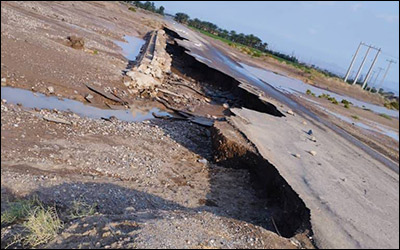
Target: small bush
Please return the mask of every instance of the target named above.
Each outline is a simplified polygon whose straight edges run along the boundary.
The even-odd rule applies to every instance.
[[[349,109],[350,107],[351,106],[347,103],[345,103],[344,106],[344,108]]]
[[[386,102],[384,105],[386,108],[391,109],[399,110],[399,103],[397,101],[394,101],[390,102]]]
[[[351,117],[356,120],[359,120],[359,117],[356,115],[352,115]]]
[[[97,204],[90,205],[83,201],[74,201],[72,205],[72,207],[70,211],[70,216],[68,216],[72,219],[80,218],[88,216],[95,214],[96,210]]]
[[[11,224],[19,220],[25,219],[29,214],[32,209],[35,205],[36,201],[34,200],[17,200],[19,201],[12,202],[8,204],[9,208],[1,214],[1,224]]]
[[[307,95],[311,95],[312,93],[313,92],[309,89],[307,89],[306,93]]]
[[[131,11],[136,12],[136,8],[132,7],[127,8]]]
[[[347,104],[348,105],[353,104],[351,102],[345,99],[342,99],[341,103],[346,105]]]
[[[27,218],[27,221],[22,224],[29,233],[21,239],[24,245],[28,245],[34,247],[44,244],[54,239],[58,233],[63,227],[63,223],[58,217],[56,209],[53,207],[46,209],[42,206],[38,206],[33,210]]]
[[[327,99],[330,101],[332,101],[330,102],[336,105],[338,104],[338,101],[333,97],[329,97]]]
[[[393,119],[389,116],[389,115],[381,113],[382,114],[378,114],[381,116],[389,120]]]

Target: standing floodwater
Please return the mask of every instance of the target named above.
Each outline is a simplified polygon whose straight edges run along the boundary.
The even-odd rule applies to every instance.
[[[70,111],[85,117],[98,119],[103,118],[108,118],[113,116],[120,120],[132,122],[138,122],[154,118],[153,113],[155,113],[161,116],[169,116],[169,113],[160,110],[154,107],[145,111],[137,109],[115,110],[107,109],[103,109],[91,106],[78,101],[67,99],[60,99],[54,96],[47,96],[43,94],[31,92],[32,91],[17,88],[5,87],[1,87],[1,98],[7,100],[7,102],[15,104],[19,103],[28,108],[51,109],[56,109],[62,111]]]
[[[351,102],[355,106],[362,108],[366,108],[371,110],[377,113],[380,113],[395,117],[399,117],[399,111],[394,110],[390,110],[384,107],[376,105],[362,101],[346,96],[341,95],[330,91],[321,89],[310,85],[303,82],[299,80],[284,76],[261,68],[253,67],[243,63],[240,63],[241,66],[249,72],[275,88],[280,91],[285,92],[292,94],[300,93],[305,94],[308,89],[317,95],[328,94],[336,99],[340,102],[341,100],[345,99]]]
[[[128,42],[116,41],[115,42],[116,44],[121,47],[123,51],[123,55],[130,61],[135,61],[136,57],[139,55],[141,47],[145,44],[145,41],[142,39],[132,36],[127,36],[127,35],[123,38]]]

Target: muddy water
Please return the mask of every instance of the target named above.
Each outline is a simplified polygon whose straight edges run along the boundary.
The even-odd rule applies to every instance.
[[[243,63],[240,63],[241,66],[249,72],[280,91],[292,94],[298,94],[300,93],[305,94],[308,89],[310,90],[318,96],[324,93],[329,95],[335,98],[340,102],[341,100],[345,99],[353,103],[353,105],[362,108],[366,108],[371,110],[377,113],[381,113],[389,115],[395,117],[399,118],[399,112],[394,110],[390,110],[384,107],[365,102],[349,97],[315,87],[305,83],[299,80],[288,77],[281,75],[275,73],[261,68],[253,67]]]
[[[119,110],[103,109],[87,105],[78,101],[67,99],[60,99],[54,96],[47,96],[43,94],[37,93],[22,89],[7,87],[1,87],[1,99],[6,99],[8,103],[18,104],[19,103],[28,108],[51,109],[56,109],[60,111],[70,111],[82,116],[96,119],[105,118],[109,118],[113,116],[120,120],[131,122],[138,122],[154,118],[152,114],[153,112],[158,115],[170,116],[170,114],[157,108],[150,108],[146,109],[138,108],[134,108],[123,110]]]
[[[123,55],[130,61],[135,61],[137,56],[139,55],[141,47],[145,44],[145,40],[132,36],[127,36],[127,35],[123,37],[126,41],[127,42],[115,41],[114,41],[116,44],[122,48]]]
[[[371,121],[372,125],[368,125],[364,123],[339,114],[331,111],[327,109],[320,107],[323,110],[331,115],[335,116],[341,120],[354,125],[363,129],[364,129],[388,136],[396,140],[397,141],[399,141],[399,136],[398,132],[389,129],[377,123]]]

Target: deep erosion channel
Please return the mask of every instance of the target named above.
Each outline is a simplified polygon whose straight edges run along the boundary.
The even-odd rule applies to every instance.
[[[276,168],[260,155],[255,146],[247,140],[243,134],[241,133],[229,123],[229,114],[227,114],[227,121],[216,121],[211,129],[211,137],[214,155],[214,162],[227,168],[243,169],[247,169],[251,172],[253,186],[259,195],[267,200],[267,206],[271,212],[271,220],[274,225],[273,230],[283,236],[289,238],[300,234],[311,236],[312,234],[310,219],[310,212],[298,195],[288,184],[279,173]],[[181,38],[176,33],[168,29],[164,29],[170,37],[167,46],[167,51],[172,57],[172,70],[182,75],[189,76],[201,85],[205,84],[214,88],[228,92],[231,94],[230,106],[235,107],[243,107],[279,117],[284,116],[274,105],[259,99],[257,95],[251,93],[239,87],[239,81],[215,69],[211,68],[185,53],[185,49],[178,45],[173,38]],[[211,93],[207,93],[210,98],[215,101],[219,98]]]
[[[218,87],[228,88],[238,98],[246,101],[240,106],[277,116],[283,116],[283,114],[277,110],[275,106],[267,102],[261,100],[255,95],[239,87],[239,81],[217,70],[211,68],[195,59],[194,57],[185,53],[186,49],[180,46],[176,43],[170,43],[167,47],[168,53],[173,53],[181,56],[182,60],[181,65],[184,69],[192,74],[200,80],[204,80],[212,78],[218,83]],[[263,83],[262,85],[258,86],[260,88],[274,99],[279,100],[300,114],[304,114],[306,119],[318,126],[314,121],[321,123],[371,156],[382,163],[390,169],[398,174],[399,172],[399,168],[398,163],[365,144],[357,138],[352,135],[348,132],[325,119],[317,115],[310,110],[295,101],[289,96],[275,89],[267,83],[257,79],[257,81]],[[171,38],[176,39],[185,40],[174,31],[167,28],[163,28]],[[174,60],[174,61],[175,66],[179,63]]]

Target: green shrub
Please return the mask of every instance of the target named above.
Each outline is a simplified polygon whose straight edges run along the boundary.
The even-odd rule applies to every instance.
[[[17,201],[8,203],[8,209],[4,211],[1,215],[1,224],[11,224],[19,220],[22,220],[26,218],[29,214],[33,207],[35,206],[36,200],[19,200]]]
[[[136,8],[132,7],[127,8],[131,11],[136,12]]]
[[[72,206],[70,212],[70,216],[69,216],[71,219],[80,218],[88,216],[90,216],[96,213],[96,210],[97,204],[95,204],[91,205],[83,201],[75,201],[77,200],[73,201]]]
[[[53,206],[47,209],[41,206],[38,206],[32,211],[27,218],[27,221],[22,224],[29,233],[21,239],[24,245],[28,245],[32,247],[36,247],[40,245],[44,244],[54,239],[58,233],[63,227],[63,223],[59,218],[56,210]]]
[[[389,120],[393,120],[392,119],[389,115],[381,113],[382,114],[378,114],[381,116]]]

